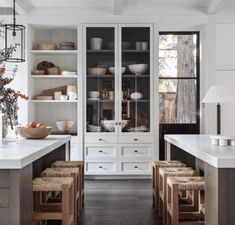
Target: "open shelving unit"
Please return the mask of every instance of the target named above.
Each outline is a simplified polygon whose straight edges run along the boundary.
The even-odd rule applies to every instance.
[[[78,100],[35,100],[36,96],[41,94],[44,90],[70,85],[76,85],[78,91],[78,83],[79,77],[78,73],[75,75],[32,75],[32,71],[37,67],[38,63],[44,61],[48,61],[60,67],[60,70],[78,71],[78,51],[77,48],[78,30],[77,26],[66,27],[42,25],[29,25],[29,40],[28,47],[29,45],[28,56],[28,95],[30,99],[28,102],[28,122],[33,121],[37,121],[53,127],[53,133],[62,134],[56,127],[56,121],[63,120],[71,120],[75,121],[75,125],[70,133],[77,134],[78,126]],[[42,43],[53,43],[59,46],[61,42],[75,42],[75,50],[37,50],[37,44]]]

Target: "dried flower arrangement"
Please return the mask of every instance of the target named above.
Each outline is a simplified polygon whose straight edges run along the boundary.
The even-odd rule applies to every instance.
[[[18,106],[17,101],[19,97],[23,99],[28,100],[28,97],[18,91],[16,91],[8,86],[13,80],[15,75],[17,71],[17,66],[13,69],[12,74],[10,77],[5,75],[6,70],[4,62],[6,58],[6,56],[11,55],[16,49],[17,45],[13,45],[9,47],[11,48],[5,49],[0,49],[0,111],[5,121],[6,125],[11,127],[13,130],[13,126],[17,124],[17,120],[18,120],[17,116]],[[3,38],[3,30],[4,24],[3,26],[1,21],[0,24],[0,38]]]

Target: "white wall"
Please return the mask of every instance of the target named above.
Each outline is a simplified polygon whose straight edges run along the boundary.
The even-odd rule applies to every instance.
[[[233,16],[217,17],[216,34],[216,70],[215,83],[220,84],[226,86],[233,96],[235,101],[235,17]],[[228,103],[222,105],[222,114],[221,119],[222,129],[222,133],[234,135],[235,133],[235,103]]]

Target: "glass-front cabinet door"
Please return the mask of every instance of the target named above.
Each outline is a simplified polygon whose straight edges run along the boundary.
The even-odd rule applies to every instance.
[[[116,85],[116,63],[115,59],[116,51],[116,26],[108,26],[98,26],[86,27],[86,96],[86,131],[90,133],[104,132],[111,133],[117,132],[117,116],[116,112],[117,104],[115,97]]]
[[[121,40],[120,48],[121,55],[120,53],[121,70],[121,108],[122,128],[122,132],[133,132],[137,133],[150,131],[150,95],[151,91],[150,78],[151,67],[150,66],[150,51],[151,47],[150,34],[150,27],[143,26],[133,27],[129,25],[127,26],[122,26],[120,29],[121,31],[119,36]]]

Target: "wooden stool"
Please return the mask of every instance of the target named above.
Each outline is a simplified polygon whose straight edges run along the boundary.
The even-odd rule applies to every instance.
[[[58,168],[79,168],[80,174],[80,189],[79,187],[80,192],[79,194],[80,198],[80,202],[78,210],[80,211],[83,208],[84,204],[84,162],[82,161],[55,161],[51,166],[51,167]]]
[[[200,191],[204,190],[204,184],[205,186],[204,178],[202,177],[168,177],[167,180],[167,225],[181,225],[179,224],[187,225],[185,224],[192,225],[204,225],[204,215],[201,213],[199,208],[200,204]],[[186,212],[185,207],[181,209],[179,203],[179,192],[182,191],[192,191],[194,202],[193,200],[193,204],[192,208],[194,211],[187,210]]]
[[[43,177],[73,177],[74,181],[74,194],[75,198],[74,205],[74,223],[77,224],[78,215],[79,217],[80,215],[80,211],[78,210],[80,202],[80,195],[79,197],[80,189],[79,191],[80,185],[80,179],[79,168],[48,168],[42,172],[41,175]]]
[[[74,225],[74,185],[73,178],[69,177],[58,178],[52,177],[45,177],[41,178],[35,178],[33,181],[34,205],[34,209],[32,217],[34,225],[36,221],[44,222],[48,220],[61,220],[63,225]],[[43,197],[46,192],[62,192],[62,201],[59,203],[50,203],[46,201]]]
[[[159,199],[159,190],[158,186],[159,182],[158,180],[159,176],[159,168],[164,167],[183,167],[187,166],[179,161],[173,161],[161,160],[159,161],[153,161],[152,164],[152,175],[153,193],[153,204],[155,208],[155,209],[159,211],[158,205]],[[162,212],[158,212],[161,214],[162,214]]]
[[[205,204],[201,204],[200,206],[200,210],[205,216],[206,211],[205,213],[206,210],[205,209]]]
[[[166,187],[167,177],[185,177],[190,176],[190,177],[198,175],[198,173],[191,168],[189,167],[182,167],[180,168],[160,168],[159,171],[159,185],[158,183],[159,191],[159,201],[158,206],[160,210],[158,211],[162,212],[163,222],[164,225],[166,225],[167,209],[166,198]]]

